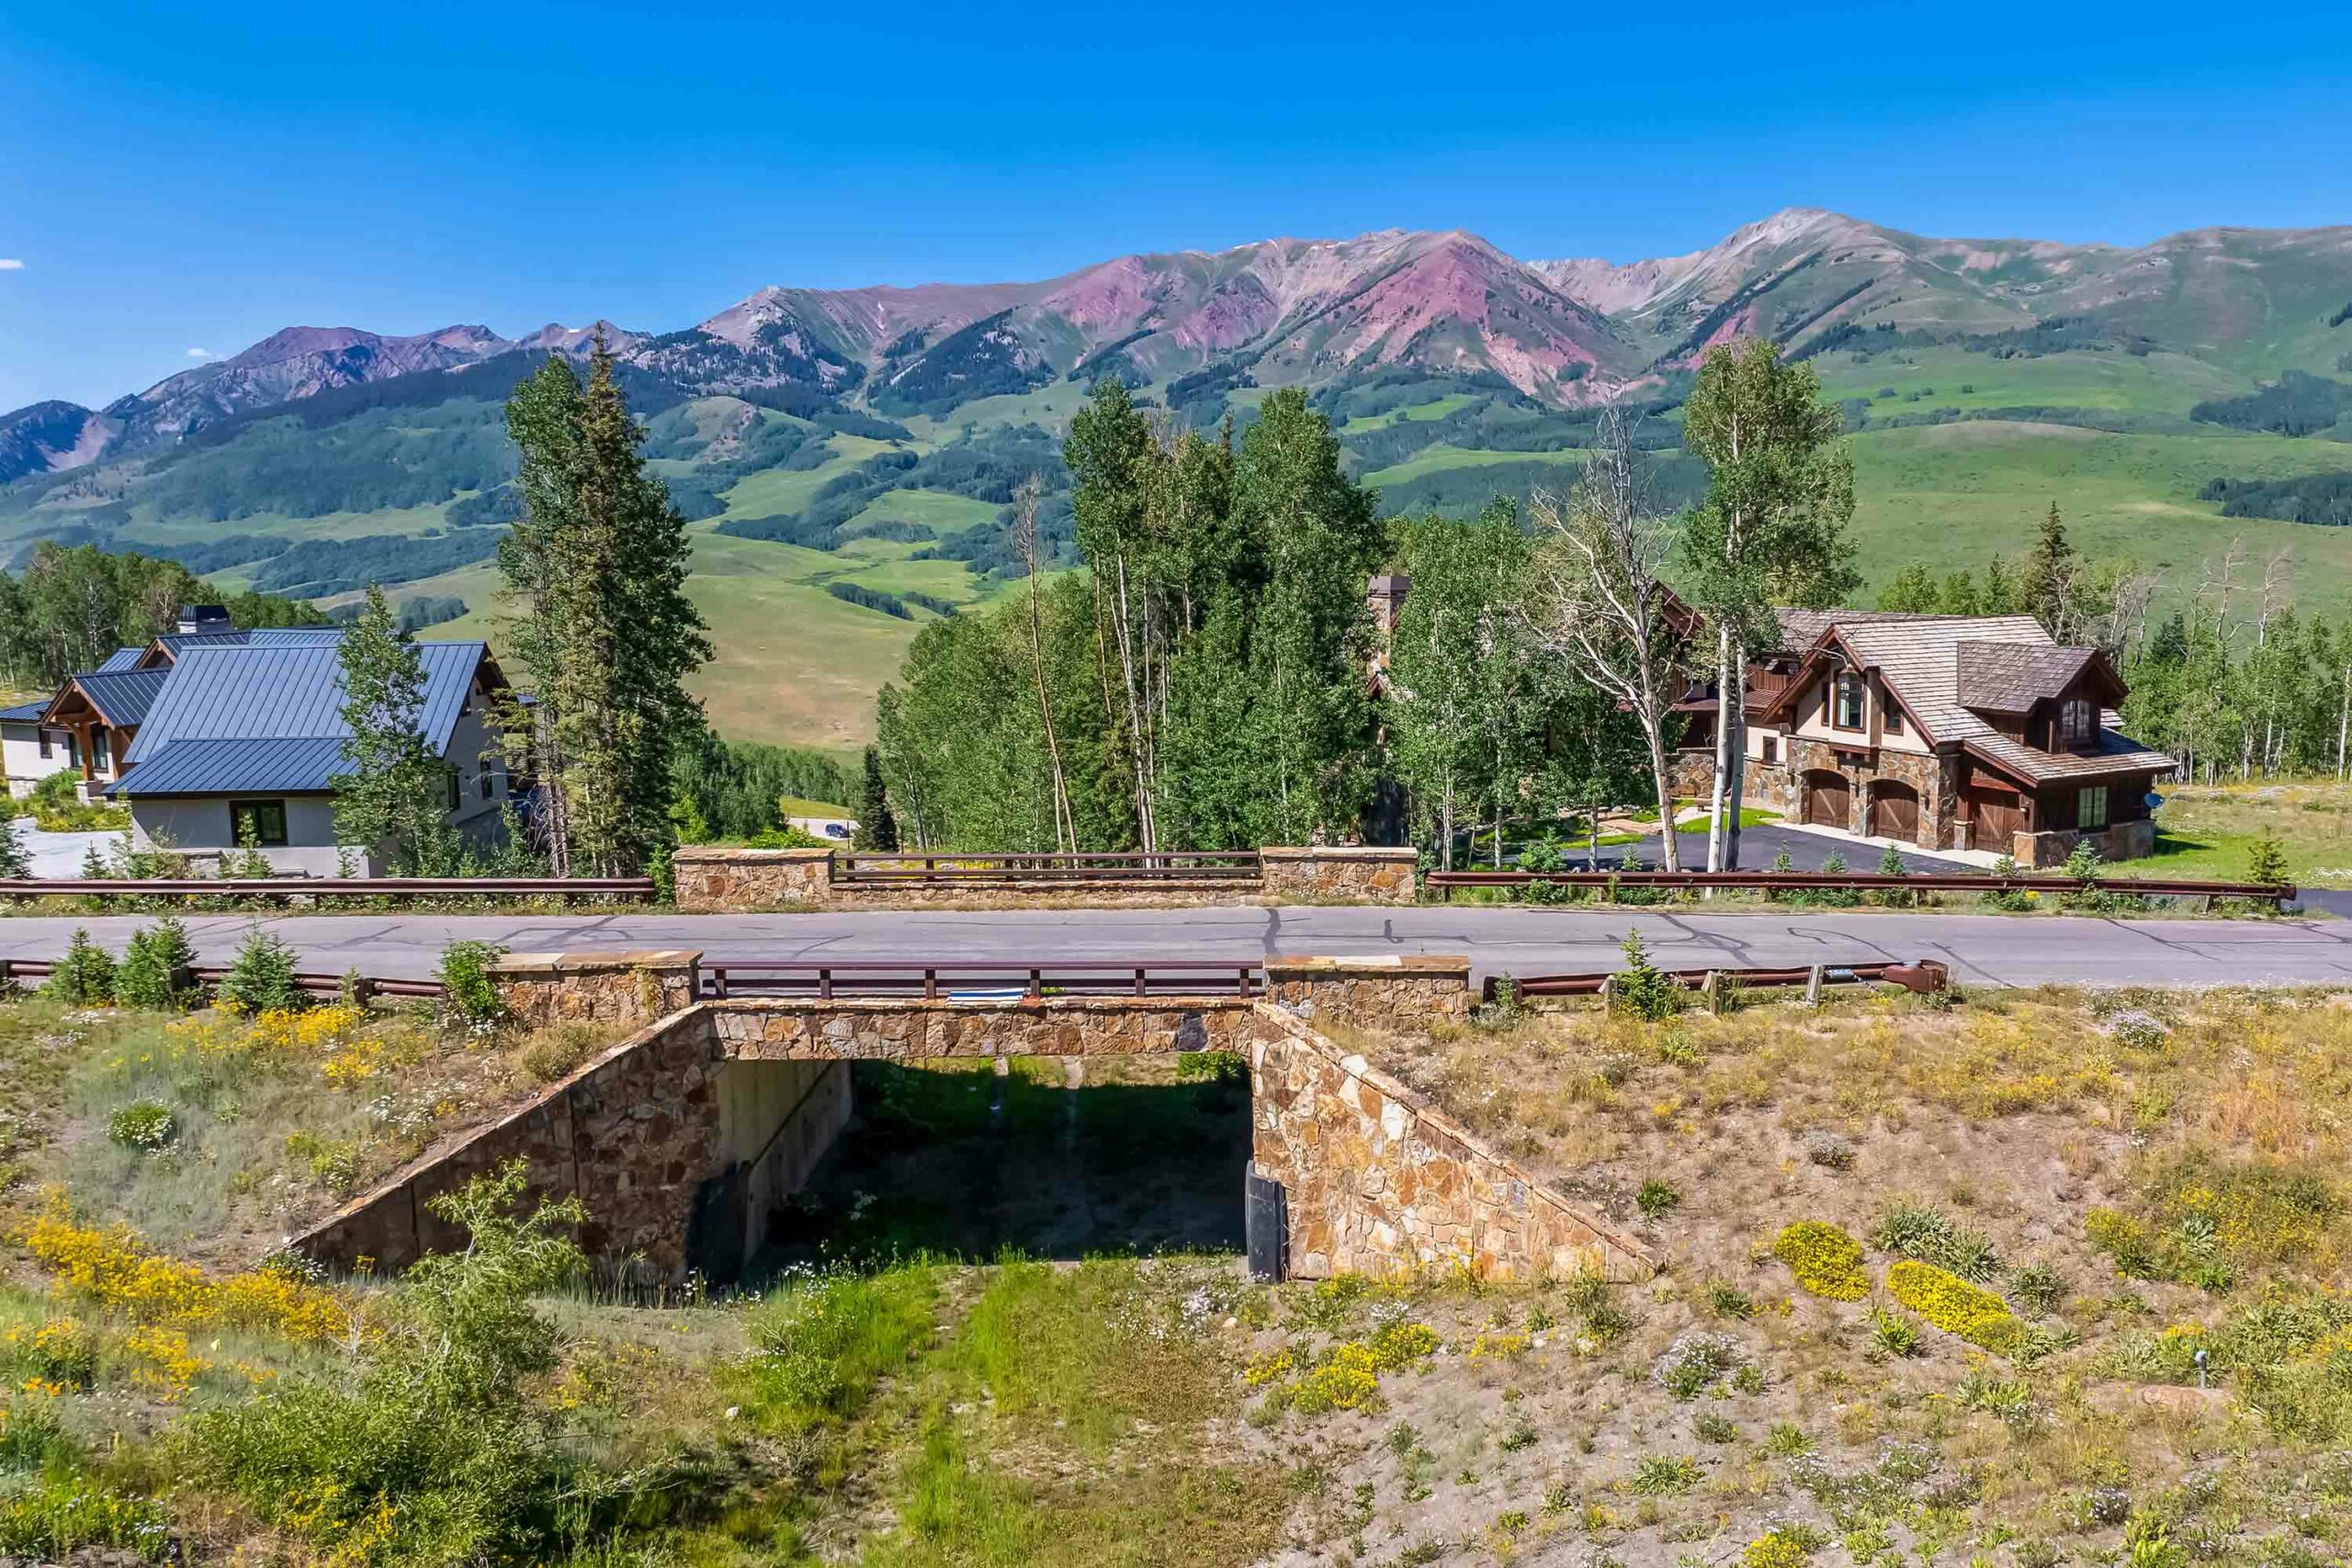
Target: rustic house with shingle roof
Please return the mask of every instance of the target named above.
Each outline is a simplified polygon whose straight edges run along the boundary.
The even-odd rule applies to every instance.
[[[2154,837],[2148,799],[2154,779],[2173,770],[2175,761],[2118,733],[2124,684],[2098,649],[2060,647],[2030,615],[1962,616],[1870,612],[1779,610],[1783,648],[1755,661],[1745,703],[1748,722],[1745,787],[1747,799],[1801,821],[1940,849],[1971,848],[2011,854],[2025,866],[2059,863],[2081,839],[2093,838],[2109,861],[2149,854]],[[1707,701],[1685,705],[1697,713],[1713,710]]]

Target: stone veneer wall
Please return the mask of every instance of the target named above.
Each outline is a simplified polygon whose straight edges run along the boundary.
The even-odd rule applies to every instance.
[[[1287,1271],[1304,1279],[1351,1272],[1394,1277],[1425,1268],[1460,1266],[1487,1280],[1520,1280],[1595,1273],[1612,1280],[1639,1280],[1656,1272],[1656,1260],[1642,1242],[1541,1182],[1399,1082],[1271,1007],[1252,1059],[1252,1162],[1284,1187],[1288,1221]]]
[[[677,908],[685,912],[747,912],[784,908],[910,908],[951,907],[1185,908],[1207,905],[1295,901],[1409,905],[1418,893],[1418,856],[1410,848],[1346,847],[1263,850],[1261,877],[1122,882],[1109,878],[1077,886],[1064,880],[1013,881],[978,885],[835,882],[830,849],[756,850],[714,846],[679,848],[673,860]]]
[[[428,1211],[429,1199],[514,1157],[526,1160],[537,1193],[582,1196],[592,1216],[582,1244],[608,1271],[628,1261],[631,1284],[679,1280],[695,1265],[719,1278],[763,1238],[767,1213],[805,1179],[849,1113],[848,1060],[1238,1051],[1252,1062],[1252,1154],[1260,1172],[1283,1183],[1290,1213],[1289,1269],[1303,1278],[1353,1271],[1389,1275],[1461,1262],[1494,1279],[1598,1271],[1611,1279],[1645,1278],[1656,1264],[1637,1241],[1539,1180],[1396,1082],[1317,1032],[1300,1015],[1427,1020],[1467,1011],[1466,959],[1288,960],[1269,998],[1064,997],[1023,1003],[903,999],[748,999],[700,1004],[656,1021],[506,1116],[431,1152],[293,1241],[299,1250],[335,1268],[392,1270],[464,1239]],[[594,966],[571,958],[553,972],[591,976]]]
[[[1079,1056],[1245,1049],[1255,1024],[1252,1003],[1237,996],[1192,998],[1056,997],[1035,1002],[879,998],[820,1001],[794,998],[730,1000],[716,1007],[717,1033],[729,1056],[743,1060],[904,1060],[957,1056]]]
[[[1926,850],[1958,847],[1957,828],[1958,791],[1953,756],[1911,752],[1886,747],[1875,748],[1876,766],[1867,766],[1847,760],[1856,754],[1811,739],[1791,736],[1786,741],[1785,784],[1779,792],[1778,807],[1792,820],[1802,820],[1804,807],[1803,774],[1815,770],[1842,773],[1849,784],[1848,819],[1841,827],[1859,835],[1871,836],[1871,787],[1876,780],[1892,780],[1911,785],[1919,798],[1918,818],[1914,841]]]
[[[2063,866],[2078,842],[2086,837],[2098,844],[2102,861],[2112,862],[2147,857],[2154,852],[2155,825],[2152,819],[2143,818],[2111,824],[2109,828],[2086,833],[2075,829],[2019,830],[2013,835],[2012,856],[2021,869],[2042,869]]]
[[[509,953],[491,965],[492,978],[509,1011],[526,1027],[537,1028],[564,1021],[635,1027],[681,1010],[695,1000],[699,953],[683,950],[650,950],[605,953]]]
[[[376,1190],[350,1202],[289,1244],[306,1255],[341,1269],[398,1270],[426,1253],[461,1247],[465,1235],[430,1213],[429,1200],[518,1157],[529,1168],[531,1190],[543,1197],[581,1196],[590,1215],[580,1239],[587,1253],[608,1266],[641,1254],[643,1275],[674,1280],[684,1272],[685,1241],[698,1189],[717,1162],[720,1127],[717,1096],[722,1064],[707,1008],[698,1006],[653,1022],[499,1120],[422,1156]]]
[[[1472,1002],[1469,959],[1458,956],[1384,954],[1356,957],[1308,957],[1267,959],[1269,1000],[1299,1017],[1324,1021],[1359,1019],[1375,1022],[1458,1020],[1467,1017]]]
[[[1399,905],[1412,905],[1418,895],[1418,852],[1409,847],[1355,846],[1305,848],[1271,847],[1261,850],[1262,894],[1272,901],[1297,900]]]
[[[679,910],[690,912],[749,912],[791,906],[827,907],[831,897],[831,851],[819,848],[763,850],[714,846],[682,846],[673,852],[674,900]]]

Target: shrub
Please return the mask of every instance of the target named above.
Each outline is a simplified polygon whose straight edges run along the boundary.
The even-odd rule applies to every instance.
[[[1702,1413],[1693,1419],[1693,1431],[1700,1440],[1713,1444],[1728,1444],[1736,1440],[1739,1435],[1736,1424],[1725,1417],[1711,1413]]]
[[[1346,1343],[1335,1347],[1327,1359],[1301,1379],[1292,1395],[1292,1406],[1304,1414],[1322,1414],[1333,1409],[1355,1409],[1369,1406],[1378,1400],[1377,1367],[1371,1350],[1361,1344]]]
[[[831,1273],[772,1292],[751,1314],[747,1331],[756,1351],[741,1367],[745,1411],[757,1430],[795,1437],[821,1426],[837,1426],[856,1414],[881,1381],[901,1368],[930,1338],[938,1282],[931,1268],[918,1266],[870,1275]]]
[[[1860,1301],[1869,1293],[1869,1280],[1861,1266],[1863,1253],[1860,1245],[1840,1227],[1826,1222],[1801,1221],[1785,1227],[1776,1237],[1771,1249],[1774,1257],[1792,1269],[1799,1284],[1809,1292],[1831,1301]]]
[[[6,813],[13,809],[13,804],[0,806],[0,880],[25,879],[31,875],[28,853],[11,819]]]
[[[1800,1147],[1812,1164],[1840,1172],[1850,1169],[1856,1160],[1856,1150],[1851,1139],[1831,1129],[1816,1128],[1808,1130],[1800,1137]]]
[[[218,1325],[264,1329],[290,1339],[324,1344],[345,1337],[351,1321],[341,1303],[331,1292],[278,1270],[254,1270],[214,1279],[191,1264],[151,1252],[135,1234],[125,1228],[103,1231],[77,1224],[60,1200],[37,1217],[24,1234],[27,1250],[53,1275],[59,1287],[141,1322],[175,1325]]]
[[[1932,1264],[1906,1258],[1889,1268],[1885,1283],[1890,1295],[1929,1323],[1972,1343],[2004,1355],[2018,1346],[2024,1328],[2002,1298]]]
[[[1737,1342],[1724,1335],[1695,1331],[1681,1336],[1662,1354],[1653,1371],[1658,1383],[1679,1401],[1691,1399],[1727,1374],[1747,1364],[1747,1359]]]
[[[1636,1495],[1650,1496],[1678,1495],[1690,1490],[1702,1478],[1702,1472],[1695,1461],[1684,1456],[1645,1455],[1637,1461],[1631,1485]]]
[[[531,1307],[532,1296],[577,1276],[583,1259],[567,1233],[585,1219],[577,1198],[517,1214],[528,1175],[519,1159],[432,1201],[435,1213],[470,1236],[464,1252],[426,1256],[408,1270],[397,1315],[372,1344],[356,1382],[311,1377],[281,1383],[247,1402],[199,1413],[187,1428],[198,1479],[236,1494],[259,1518],[343,1560],[437,1563],[548,1560],[558,1513],[578,1513],[564,1525],[601,1537],[624,1500],[573,1481],[580,1465],[559,1444],[553,1411],[528,1399],[526,1389],[558,1364],[557,1325]],[[659,1467],[631,1480],[660,1483]]]
[[[1869,1317],[1873,1349],[1883,1357],[1915,1358],[1924,1353],[1924,1344],[1917,1327],[1909,1318],[1880,1309],[1872,1309]]]
[[[127,1496],[67,1465],[51,1465],[31,1486],[0,1498],[0,1552],[32,1554],[40,1562],[82,1561],[80,1548],[110,1548],[129,1551],[144,1559],[161,1559],[170,1540],[158,1509],[149,1503]]]
[[[179,1010],[189,1005],[198,996],[187,974],[196,955],[184,923],[169,915],[131,935],[116,977],[116,998],[123,1005],[154,1010]]]
[[[1891,844],[1886,847],[1877,868],[1879,874],[1894,877],[1908,875],[1908,869],[1898,848]],[[1878,895],[1881,903],[1886,908],[1909,908],[1915,903],[1917,896],[1907,889],[1887,888]]]
[[[1754,1316],[1757,1311],[1754,1302],[1747,1293],[1725,1280],[1713,1280],[1708,1286],[1706,1298],[1710,1311],[1716,1316],[1733,1320],[1745,1320]]]
[[[1616,975],[1611,1007],[1622,1014],[1658,1022],[1680,1011],[1686,997],[1682,986],[1654,966],[1637,931],[1629,931],[1622,946],[1626,967]]]
[[[445,989],[442,1004],[445,1015],[471,1032],[481,1032],[503,1021],[507,1012],[490,971],[506,949],[488,942],[459,941],[445,946],[435,974]]]
[[[1181,1053],[1175,1059],[1175,1078],[1180,1082],[1216,1085],[1247,1085],[1250,1077],[1248,1059],[1239,1054],[1227,1051],[1203,1050]]]
[[[1769,1430],[1765,1444],[1765,1451],[1773,1457],[1792,1458],[1812,1452],[1815,1445],[1794,1423],[1776,1422]]]
[[[2029,890],[2006,888],[1987,895],[1986,902],[1996,908],[2009,912],[2022,912],[2034,908],[2035,895]],[[2003,880],[2018,877],[2021,869],[2012,856],[2004,854],[1996,859],[1990,874]]]
[[[2161,1020],[2143,1010],[2132,1009],[2118,1013],[2108,1021],[2108,1032],[2120,1042],[2135,1049],[2153,1050],[2162,1046],[2169,1037],[2170,1031]]]
[[[91,942],[86,930],[78,928],[72,934],[66,953],[56,964],[44,989],[47,996],[68,1006],[83,1007],[106,1005],[113,1001],[116,966],[109,954]]]
[[[1979,1283],[1997,1277],[2004,1268],[1989,1239],[1934,1209],[1905,1201],[1889,1208],[1871,1235],[1871,1244],[1882,1251],[1931,1263],[1963,1279]]]
[[[299,1010],[309,1006],[311,999],[297,983],[296,957],[283,941],[255,925],[240,946],[233,964],[216,989],[219,1002],[248,1013]]]
[[[1817,1534],[1801,1525],[1783,1525],[1749,1542],[1742,1551],[1738,1559],[1739,1568],[1800,1568],[1811,1559],[1822,1543]]]
[[[1681,1197],[1677,1189],[1661,1179],[1652,1179],[1645,1181],[1636,1195],[1636,1205],[1645,1219],[1657,1221],[1676,1211],[1681,1203]]]
[[[154,1152],[171,1144],[177,1132],[176,1124],[170,1108],[153,1100],[140,1100],[118,1109],[109,1116],[107,1127],[108,1139],[116,1145],[141,1152]]]
[[[2067,1281],[2055,1268],[2045,1262],[2037,1261],[2018,1269],[2010,1280],[2009,1293],[2012,1299],[2032,1315],[2043,1315],[2054,1311],[2064,1302],[2067,1289]]]

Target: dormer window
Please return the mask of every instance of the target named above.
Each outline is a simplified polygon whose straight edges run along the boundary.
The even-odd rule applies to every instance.
[[[1847,730],[1860,730],[1864,727],[1865,708],[1864,681],[1859,674],[1844,673],[1836,678],[1832,701],[1832,728]]]
[[[1882,723],[1884,733],[1899,735],[1905,733],[1905,720],[1903,711],[1898,704],[1891,700],[1883,704]]]
[[[2084,749],[2094,742],[2098,729],[2097,713],[2092,702],[2083,698],[2070,698],[2060,704],[2057,728],[2057,747],[2064,749]]]

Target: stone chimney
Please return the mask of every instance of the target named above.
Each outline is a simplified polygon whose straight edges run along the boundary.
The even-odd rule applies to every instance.
[[[1376,628],[1384,639],[1393,635],[1401,608],[1410,586],[1409,577],[1399,574],[1385,574],[1371,578],[1367,592],[1368,607]]]
[[[181,635],[208,635],[230,632],[233,627],[229,613],[224,606],[217,604],[184,604],[179,607],[175,629]]]

